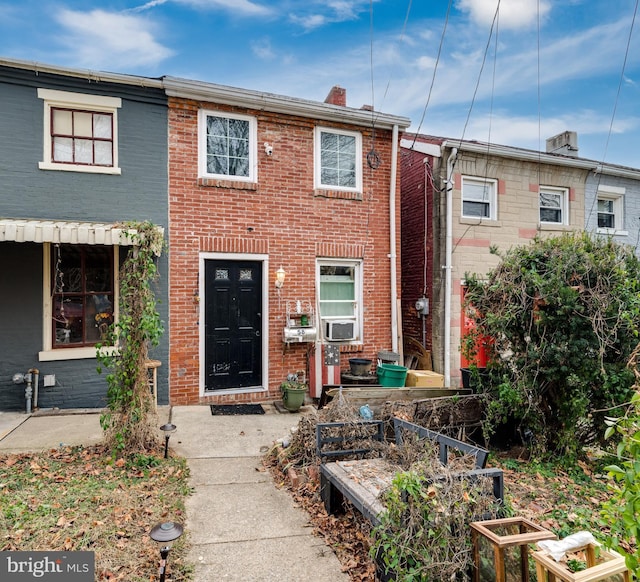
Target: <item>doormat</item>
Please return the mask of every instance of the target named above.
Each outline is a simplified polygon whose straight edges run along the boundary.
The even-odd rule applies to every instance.
[[[212,415],[245,415],[266,414],[261,404],[234,404],[232,405],[210,405]]]

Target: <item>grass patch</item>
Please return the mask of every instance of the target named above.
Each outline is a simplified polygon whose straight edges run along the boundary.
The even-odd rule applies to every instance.
[[[502,468],[504,473],[506,497],[513,514],[527,517],[556,533],[561,538],[581,530],[589,531],[602,541],[609,527],[601,515],[602,504],[610,497],[609,480],[599,469],[598,465],[581,461],[569,462],[537,462],[503,458],[494,460],[493,464]]]
[[[39,453],[0,455],[0,549],[6,551],[94,551],[96,564],[95,580],[104,581],[147,582],[157,576],[159,561],[159,547],[147,536],[152,526],[163,521],[185,521],[184,500],[190,493],[186,461],[181,458],[164,459],[153,455],[138,455],[129,460],[121,459],[114,460],[102,446],[88,447],[67,447]],[[171,581],[191,581],[193,569],[185,560],[189,537],[184,534],[172,548],[168,563]]]

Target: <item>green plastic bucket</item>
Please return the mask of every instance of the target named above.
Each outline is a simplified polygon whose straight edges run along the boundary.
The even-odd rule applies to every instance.
[[[393,364],[380,364],[377,368],[378,383],[382,386],[387,387],[404,387],[408,370],[406,367]]]

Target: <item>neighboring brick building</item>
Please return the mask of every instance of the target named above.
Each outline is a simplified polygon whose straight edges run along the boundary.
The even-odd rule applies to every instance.
[[[399,289],[399,176],[397,169],[398,136],[410,123],[406,118],[347,108],[344,89],[334,88],[325,104],[175,78],[163,79],[169,99],[169,206],[171,241],[170,254],[170,383],[172,404],[265,401],[280,397],[279,387],[289,373],[304,371],[312,384],[311,396],[319,396],[325,364],[322,346],[330,342],[344,354],[339,365],[346,369],[348,355],[375,358],[378,350],[396,348],[399,334],[396,306]],[[286,273],[282,287],[276,287],[276,270]],[[282,341],[287,322],[294,323],[287,336],[297,341]]]

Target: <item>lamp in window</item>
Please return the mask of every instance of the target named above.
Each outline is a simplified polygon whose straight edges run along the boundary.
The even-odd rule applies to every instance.
[[[279,290],[283,287],[285,280],[286,276],[286,272],[281,265],[280,267],[276,272],[276,276],[275,285],[278,290]]]

